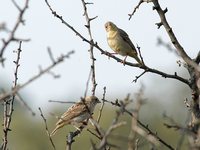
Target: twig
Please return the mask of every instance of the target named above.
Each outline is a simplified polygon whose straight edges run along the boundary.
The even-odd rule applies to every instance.
[[[104,50],[100,47],[99,46],[97,43],[98,42],[92,42],[79,33],[75,28],[74,30],[74,27],[67,23],[63,18],[63,17],[57,14],[56,11],[54,11],[50,5],[47,0],[45,0],[46,3],[53,15],[57,18],[65,25],[70,29],[85,42],[86,42],[91,45],[92,45],[96,48],[102,53],[100,54],[103,54],[112,58],[121,64],[122,60],[115,56],[110,54],[110,53]],[[132,63],[128,62],[126,62],[124,63],[128,66],[137,67],[141,69],[146,70],[146,72],[149,72],[154,73],[160,75],[165,78],[169,78],[178,80],[187,85],[190,86],[190,85],[188,80],[181,77],[177,75],[169,74],[163,72],[146,66]]]
[[[104,90],[103,95],[102,101],[103,101],[99,111],[99,115],[98,116],[97,121],[99,124],[102,114],[102,112],[105,104],[104,100],[105,101],[106,87],[104,87],[103,90]]]
[[[144,65],[145,65],[141,52],[139,45],[137,43],[137,48],[139,53],[139,57],[140,57],[143,64]]]
[[[45,124],[46,133],[47,133],[49,140],[50,141],[52,146],[54,150],[56,150],[55,144],[53,142],[52,138],[51,138],[49,130],[48,131],[47,121],[42,112],[41,108],[39,106],[38,110],[39,108],[40,114]]]
[[[50,58],[53,64],[54,62],[55,64],[55,58],[54,60],[53,54],[50,47],[47,47],[47,50]]]
[[[5,118],[4,123],[4,130],[3,128],[4,133],[3,140],[3,144],[2,148],[3,150],[7,150],[8,138],[8,131],[10,131],[10,126],[12,118],[12,115],[14,110],[14,106],[15,94],[17,93],[13,93],[12,96],[11,100],[6,102],[5,100],[4,103],[4,120]],[[21,51],[21,46],[22,42],[20,42],[19,45],[19,47],[16,52],[17,54],[17,56],[16,61],[13,61],[16,67],[15,66],[14,77],[14,82],[13,89],[15,89],[17,85],[18,79],[18,70],[20,65],[19,60],[20,62],[20,56],[22,49]]]
[[[23,99],[19,93],[16,93],[17,99],[27,110],[31,112],[32,115],[35,116],[35,113],[32,109]]]
[[[96,59],[94,57],[94,51],[93,53],[94,48],[94,44],[90,26],[91,26],[90,22],[96,18],[98,17],[96,17],[90,18],[87,11],[87,7],[86,5],[90,3],[87,3],[83,0],[82,1],[82,2],[84,10],[84,14],[87,24],[88,25],[85,25],[88,31],[89,36],[90,40],[91,43],[93,43],[93,44],[91,44],[90,43],[90,48],[89,53],[90,51],[91,65],[91,73],[92,79],[91,77],[92,83],[92,95],[95,95],[96,86],[97,86],[95,75],[95,63]]]
[[[144,125],[140,120],[137,120],[137,122],[140,126],[146,130],[148,134],[153,136],[154,137],[161,143],[166,147],[170,149],[170,150],[174,150],[174,148],[169,144],[162,139],[156,134],[158,133],[155,133],[149,129],[148,125]],[[120,103],[118,101],[112,102],[106,100],[104,101],[120,108],[122,107]],[[131,116],[132,117],[134,117],[132,113],[133,112],[128,111],[125,107],[124,110],[124,112]]]
[[[163,25],[168,35],[171,40],[172,43],[176,49],[179,54],[187,64],[191,66],[200,72],[200,68],[187,54],[184,49],[179,42],[176,37],[165,16],[165,13],[168,11],[167,8],[163,10],[162,9],[159,4],[158,0],[152,0],[153,4],[154,4],[154,8],[157,12],[161,20],[161,22],[159,23],[157,23],[158,28],[159,28]]]
[[[0,49],[0,59],[3,66],[4,66],[4,63],[5,59],[3,58],[4,52],[9,44],[13,41],[20,41],[20,39],[15,37],[15,34],[17,30],[19,27],[20,23],[24,24],[22,23],[24,23],[23,16],[28,7],[29,1],[30,0],[26,0],[25,3],[24,7],[21,10],[14,0],[12,0],[13,3],[19,11],[19,14],[15,24],[12,30],[11,31],[9,36],[7,40],[4,39],[3,41],[3,45]],[[27,39],[24,41],[28,41],[31,39]]]
[[[126,122],[123,121],[118,123],[118,120],[120,113],[117,113],[116,119],[115,117],[111,126],[110,126],[103,137],[103,138],[100,143],[98,147],[97,148],[97,149],[102,150],[104,148],[106,148],[107,144],[109,147],[110,143],[109,145],[107,140],[108,136],[112,133],[111,132],[117,128],[122,127],[120,126],[126,125]]]
[[[86,86],[84,94],[84,99],[87,95],[89,86],[90,78],[92,73],[92,69],[90,69],[88,77],[86,84]]]
[[[142,85],[140,88],[139,92],[136,95],[136,102],[133,113],[131,114],[135,117],[132,117],[131,131],[130,131],[128,143],[128,150],[132,150],[137,149],[138,145],[134,145],[136,144],[136,135],[139,134],[145,138],[148,140],[148,138],[147,138],[148,136],[144,136],[144,132],[143,135],[140,134],[142,133],[138,131],[142,129],[137,129],[139,128],[137,122],[137,121],[139,118],[139,112],[143,103],[144,99],[143,101],[144,86]]]
[[[51,100],[47,101],[49,102],[62,103],[60,104],[64,103],[67,104],[65,103],[71,104],[75,104],[77,102],[64,101]]]
[[[18,91],[26,86],[39,78],[53,68],[62,62],[66,59],[69,59],[72,54],[74,54],[74,53],[73,49],[71,52],[70,50],[67,54],[63,55],[60,55],[62,56],[58,57],[55,63],[50,65],[44,69],[40,71],[37,75],[34,76],[24,83],[20,85],[19,85],[16,87],[10,92],[5,93],[0,95],[0,101],[6,100],[7,99],[12,95],[18,92]]]
[[[148,3],[152,1],[153,0],[140,0],[136,7],[134,9],[132,13],[127,15],[129,15],[129,21],[135,13],[138,8],[139,10],[140,5],[144,2],[147,2]]]
[[[143,0],[140,0],[136,7],[134,9],[132,13],[127,15],[129,15],[129,21],[135,13],[138,8],[139,10],[139,6],[143,3]]]
[[[135,79],[131,82],[135,82],[136,83],[139,78],[146,73],[146,70],[144,70],[140,75],[136,76],[135,75]]]
[[[102,137],[98,136],[100,135],[93,132],[89,129],[87,129],[87,131],[99,139],[102,139]]]

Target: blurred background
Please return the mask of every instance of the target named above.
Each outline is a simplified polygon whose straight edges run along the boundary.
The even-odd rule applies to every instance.
[[[30,1],[29,7],[24,16],[25,26],[20,26],[16,33],[17,37],[24,38],[30,38],[31,42],[22,42],[22,51],[18,75],[19,79],[17,83],[22,84],[39,72],[38,66],[46,67],[52,63],[47,52],[47,47],[50,47],[55,58],[70,51],[75,49],[75,54],[52,70],[55,73],[60,75],[60,78],[54,79],[51,75],[46,74],[36,81],[30,84],[19,92],[23,98],[33,110],[37,116],[32,116],[30,112],[23,106],[16,102],[11,128],[12,130],[9,135],[9,148],[25,150],[48,149],[52,148],[46,134],[44,123],[38,111],[38,107],[42,108],[43,112],[47,119],[50,130],[52,130],[57,119],[49,113],[53,113],[60,116],[71,104],[50,103],[49,100],[76,101],[84,94],[91,64],[90,56],[88,51],[89,45],[84,42],[56,18],[52,15],[44,1]],[[161,137],[175,147],[180,137],[180,132],[166,129],[163,125],[165,121],[161,115],[165,112],[180,124],[184,124],[187,118],[187,114],[188,110],[183,102],[186,98],[190,99],[190,89],[184,84],[172,79],[166,79],[151,73],[147,73],[140,78],[136,83],[132,82],[143,70],[122,65],[104,55],[95,49],[96,67],[96,77],[97,85],[96,94],[101,100],[103,92],[103,87],[107,88],[106,95],[106,99],[110,101],[117,99],[123,99],[129,92],[133,100],[141,85],[144,85],[144,96],[147,100],[140,113],[140,120],[149,125],[152,130],[158,132]],[[132,11],[139,1],[125,0],[111,0],[109,1],[93,1],[94,5],[87,5],[90,17],[98,16],[98,18],[91,22],[91,26],[93,37],[100,47],[107,51],[112,52],[107,44],[104,26],[105,22],[112,21],[119,27],[125,30],[129,35],[134,44],[138,44],[141,48],[142,55],[145,62],[148,66],[162,71],[171,74],[175,72],[182,77],[189,78],[188,73],[182,65],[180,68],[176,62],[181,59],[173,52],[168,51],[165,47],[156,45],[159,37],[167,43],[170,41],[163,27],[157,29],[156,23],[160,21],[157,13],[152,10],[152,3],[143,3],[129,22],[129,15]],[[200,29],[199,31],[200,22],[195,15],[200,13],[198,9],[200,2],[196,0],[191,2],[178,0],[172,1],[160,1],[162,8],[167,7],[169,11],[166,14],[167,19],[178,39],[190,57],[194,59],[199,50],[199,41]],[[83,15],[83,7],[81,1],[63,1],[49,1],[53,9],[85,37],[89,38],[87,31],[85,18]],[[0,88],[9,91],[13,85],[15,64],[13,62],[16,58],[16,53],[12,52],[19,47],[19,43],[12,42],[7,48],[5,52],[5,67],[0,66]],[[4,0],[0,2],[0,23],[6,23],[7,29],[12,29],[17,19],[18,11],[11,1]],[[84,143],[84,149],[90,149],[90,139],[98,141],[96,138],[86,131],[74,140],[77,140],[73,145],[73,149],[79,149],[80,144]],[[101,122],[102,128],[107,129],[111,123],[116,110],[113,106],[106,105]],[[68,131],[72,131],[75,129],[70,127],[66,127],[53,138],[57,149],[65,149],[65,136]],[[115,132],[125,138],[130,133],[131,118],[125,115],[123,119],[127,121],[127,125]],[[126,140],[112,138],[111,140],[126,149],[127,145]],[[0,38],[8,39],[8,33],[0,31]],[[22,8],[25,2],[21,0],[16,1]],[[91,95],[91,84],[90,82],[88,95]],[[128,57],[127,61],[134,62],[134,59]],[[1,114],[3,114],[3,106],[0,106]],[[128,107],[134,107],[134,103]],[[183,149],[188,147],[184,144]],[[99,106],[96,111],[98,114]],[[0,134],[2,137],[2,129]],[[148,145],[144,149],[149,148]]]

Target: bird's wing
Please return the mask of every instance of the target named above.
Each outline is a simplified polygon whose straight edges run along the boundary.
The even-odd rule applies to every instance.
[[[61,124],[61,123],[65,122],[66,124],[70,122],[71,120],[72,119],[78,116],[82,113],[86,111],[87,111],[87,107],[81,102],[80,102],[78,103],[77,103],[73,105],[64,113],[56,124],[57,125]]]
[[[136,49],[129,37],[128,35],[124,30],[120,29],[119,30],[120,35],[125,42],[129,44],[132,49],[137,53]]]

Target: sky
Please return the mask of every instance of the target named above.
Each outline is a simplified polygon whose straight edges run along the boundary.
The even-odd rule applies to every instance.
[[[48,100],[58,100],[73,101],[79,99],[84,94],[89,73],[91,62],[88,51],[89,45],[84,42],[56,18],[51,13],[44,0],[38,1],[30,0],[29,7],[24,16],[25,22],[25,26],[21,26],[17,32],[17,36],[21,38],[30,38],[31,42],[22,42],[22,52],[20,61],[19,76],[18,84],[23,83],[39,72],[38,66],[46,67],[51,64],[47,51],[47,47],[50,47],[55,57],[59,57],[60,55],[75,49],[75,54],[70,57],[70,59],[59,65],[51,71],[62,76],[58,79],[53,79],[51,75],[47,74],[20,91],[21,94],[25,94],[25,100],[35,108],[40,106],[45,107],[57,107],[57,105],[48,103]],[[136,46],[137,43],[141,48],[142,55],[145,62],[148,66],[165,72],[173,75],[175,71],[182,77],[188,78],[188,73],[184,67],[178,67],[176,61],[181,59],[163,47],[156,45],[158,36],[168,43],[170,40],[163,27],[157,29],[156,23],[160,21],[157,12],[153,11],[151,3],[143,3],[129,22],[128,16],[139,1],[127,0],[110,0],[108,1],[102,0],[100,1],[93,1],[94,5],[88,5],[88,12],[90,17],[99,16],[91,22],[91,28],[93,37],[100,47],[107,51],[112,52],[107,44],[104,26],[105,22],[111,21],[128,33],[130,38]],[[103,88],[105,85],[107,89],[106,96],[113,100],[117,98],[123,98],[130,92],[133,97],[143,83],[145,86],[145,92],[146,96],[151,95],[158,97],[162,101],[173,102],[174,88],[183,85],[189,93],[189,88],[183,84],[171,79],[165,79],[157,75],[151,73],[147,73],[139,79],[137,83],[132,83],[132,80],[142,72],[142,70],[122,65],[102,54],[95,48],[94,53],[96,60],[96,75],[97,87],[96,92],[98,97],[102,98]],[[159,0],[163,9],[167,6],[168,10],[166,14],[167,19],[179,41],[191,58],[195,57],[199,50],[200,22],[198,18],[200,1],[196,0],[190,1],[183,1],[179,0],[173,1],[168,0],[166,1]],[[77,30],[84,36],[89,39],[87,31],[85,18],[83,15],[83,7],[81,1],[68,1],[60,0],[58,1],[48,0],[52,7],[67,22]],[[0,75],[1,83],[6,85],[7,90],[11,88],[14,75],[14,66],[13,62],[16,58],[16,54],[12,52],[19,47],[19,43],[12,43],[6,50],[5,55],[6,59],[5,68],[0,67]],[[6,22],[8,28],[12,29],[17,17],[18,11],[11,1],[3,0],[0,3],[0,22]],[[6,33],[0,32],[0,38],[7,38]],[[15,0],[22,7],[25,2]],[[90,82],[88,95],[91,95],[91,84]],[[127,61],[134,62],[134,59],[128,57]]]

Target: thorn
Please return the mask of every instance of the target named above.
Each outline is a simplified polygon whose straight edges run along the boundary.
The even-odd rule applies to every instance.
[[[158,28],[159,29],[163,24],[161,21],[160,23],[156,23],[156,24]]]
[[[163,12],[164,12],[164,14],[168,11],[167,7],[166,7]]]
[[[89,28],[89,25],[85,25],[86,28]]]
[[[153,6],[152,10],[153,9],[154,10],[158,10],[159,8],[159,6]]]

